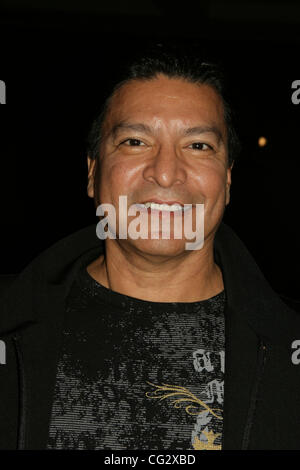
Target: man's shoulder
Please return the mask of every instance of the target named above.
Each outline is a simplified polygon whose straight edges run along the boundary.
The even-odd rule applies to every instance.
[[[282,301],[291,309],[300,314],[300,300],[294,299],[281,294],[278,294]]]
[[[0,294],[6,290],[16,278],[17,278],[18,274],[0,274]]]
[[[76,267],[82,257],[88,254],[98,256],[98,252],[102,251],[102,245],[96,235],[95,225],[90,225],[60,240],[35,257],[18,275],[0,275],[0,332],[11,330],[28,321],[46,319],[58,310],[57,306],[63,303],[76,271]],[[49,307],[53,307],[48,315]]]
[[[94,224],[83,228],[60,239],[44,250],[37,256],[18,274],[4,274],[0,275],[0,294],[1,292],[1,288],[5,289],[7,287],[14,281],[22,281],[22,279],[30,276],[32,279],[32,273],[38,273],[37,280],[40,280],[40,276],[43,270],[47,278],[52,279],[59,275],[60,271],[64,271],[66,267],[87,251],[98,248],[102,249],[101,241],[96,237],[96,227]]]

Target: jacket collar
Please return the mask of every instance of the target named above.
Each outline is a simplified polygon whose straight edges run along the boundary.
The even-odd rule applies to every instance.
[[[298,314],[289,308],[272,288],[266,279],[252,256],[244,244],[230,227],[223,222],[217,231],[214,245],[215,259],[221,268],[223,275],[224,284],[227,297],[227,304],[229,309],[241,317],[256,334],[270,342],[275,342],[290,348],[290,339],[293,323],[298,321]]]

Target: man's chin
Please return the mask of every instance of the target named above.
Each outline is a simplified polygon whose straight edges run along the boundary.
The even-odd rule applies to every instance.
[[[185,252],[186,250],[185,246],[187,241],[180,239],[162,239],[161,234],[159,239],[138,239],[134,240],[132,239],[128,239],[129,244],[135,247],[139,251],[149,255],[166,257],[164,256],[176,256]]]

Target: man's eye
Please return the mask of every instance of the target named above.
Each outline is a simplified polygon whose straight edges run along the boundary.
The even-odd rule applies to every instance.
[[[138,139],[134,139],[130,138],[131,139],[127,139],[124,141],[120,143],[123,144],[130,146],[138,146],[145,145],[142,141]]]
[[[208,150],[213,148],[209,145],[204,143],[198,142],[192,144],[188,147],[192,147],[195,150]]]

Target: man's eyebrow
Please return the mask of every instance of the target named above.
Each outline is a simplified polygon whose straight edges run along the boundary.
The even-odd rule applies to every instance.
[[[211,133],[215,134],[219,142],[220,141],[224,139],[220,130],[217,126],[213,125],[211,126],[199,126],[188,128],[183,131],[184,136],[190,136],[197,135],[205,133]]]
[[[132,123],[123,121],[114,125],[109,133],[115,137],[119,130],[130,130],[139,132],[143,132],[149,134],[153,134],[154,129],[148,125],[143,123]],[[211,133],[215,134],[219,142],[224,139],[220,130],[217,126],[213,125],[202,125],[183,129],[182,134],[185,136],[190,136],[197,135],[205,133]]]
[[[141,123],[120,122],[113,126],[110,132],[110,134],[114,136],[115,137],[119,130],[131,130],[139,132],[143,132],[148,133],[148,134],[153,133],[153,129],[149,126],[147,124]]]

